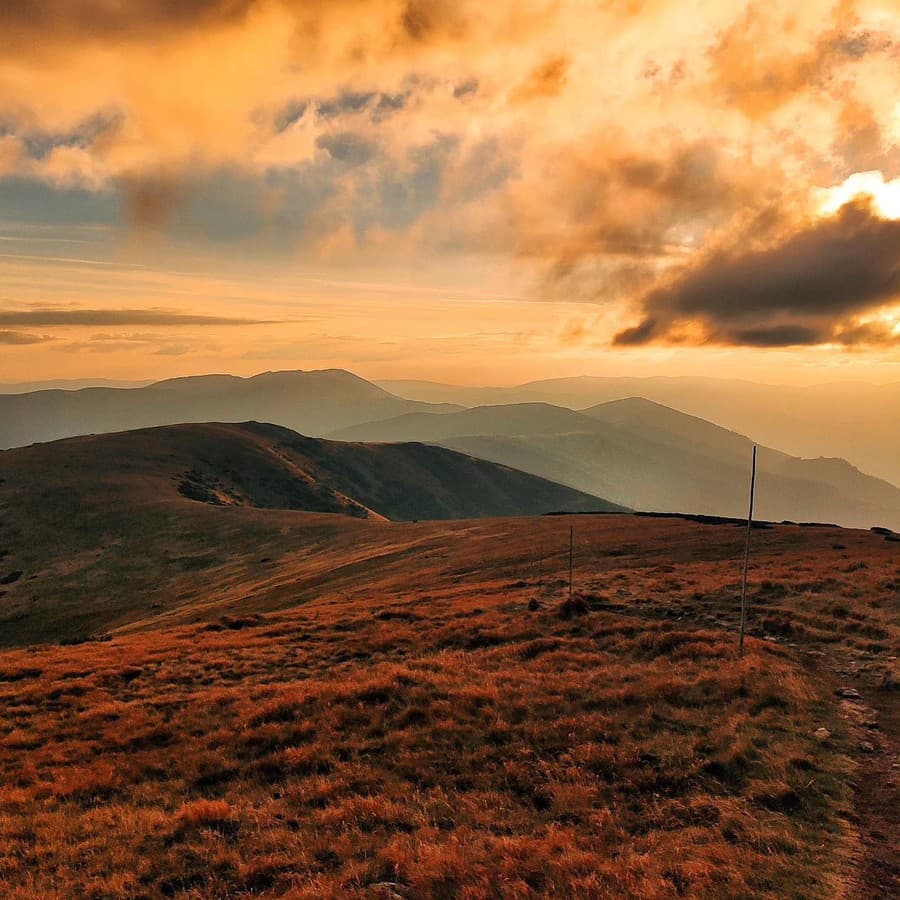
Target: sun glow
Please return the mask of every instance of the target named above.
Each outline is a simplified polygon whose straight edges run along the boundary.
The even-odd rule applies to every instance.
[[[879,216],[888,220],[900,220],[900,177],[887,183],[881,171],[870,171],[852,174],[841,185],[816,191],[818,214],[825,216],[832,215],[849,202],[861,197],[871,198],[873,207]]]

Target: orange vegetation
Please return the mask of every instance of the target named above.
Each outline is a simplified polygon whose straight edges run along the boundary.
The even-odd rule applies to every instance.
[[[831,662],[844,660],[882,698],[895,698],[888,654],[898,635],[899,546],[870,533],[784,527],[754,533],[751,638],[746,656],[737,658],[733,631],[739,528],[608,516],[399,526],[351,522],[356,547],[374,535],[418,548],[401,563],[320,574],[320,588],[292,607],[279,592],[311,575],[303,551],[278,560],[267,595],[256,585],[249,611],[233,600],[226,615],[188,625],[188,607],[160,619],[149,617],[102,641],[3,651],[0,663],[0,893],[9,898],[203,896],[390,897],[831,897],[850,883],[858,842],[850,817],[851,731],[835,697]],[[563,615],[565,546],[570,521],[576,525],[576,603]]]

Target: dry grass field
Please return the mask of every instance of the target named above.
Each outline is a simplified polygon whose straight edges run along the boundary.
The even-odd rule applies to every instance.
[[[784,525],[753,531],[750,636],[746,655],[737,658],[735,636],[742,530],[731,525],[626,516],[578,516],[399,524],[277,511],[219,509],[185,500],[178,526],[193,554],[216,554],[209,565],[163,567],[151,591],[133,592],[142,575],[108,547],[92,565],[99,600],[88,599],[78,644],[22,646],[0,652],[0,893],[7,897],[229,897],[252,896],[421,898],[590,897],[889,897],[897,889],[897,638],[900,631],[900,545],[870,532]],[[575,525],[575,602],[566,601],[568,525]],[[112,614],[116,567],[126,570],[119,623]],[[55,563],[32,582],[71,589]],[[151,564],[165,541],[148,540]],[[8,590],[30,591],[27,574]]]

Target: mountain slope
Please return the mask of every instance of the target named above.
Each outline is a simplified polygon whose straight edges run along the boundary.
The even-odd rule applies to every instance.
[[[0,449],[84,434],[113,432],[158,425],[214,421],[237,422],[250,420],[269,421],[316,436],[354,424],[417,411],[439,412],[457,409],[401,399],[342,369],[307,372],[269,372],[249,378],[217,375],[172,379],[133,389],[90,388],[74,391],[51,390],[22,394],[0,395]]]
[[[134,504],[173,502],[181,497],[218,506],[247,507],[350,514],[363,518],[411,519],[460,518],[541,513],[566,508],[574,511],[615,509],[599,499],[522,472],[442,448],[415,443],[373,444],[335,442],[306,437],[279,426],[253,423],[178,425],[69,439],[0,453],[0,469],[7,491],[15,491],[23,504],[34,496],[25,490],[51,491],[91,490],[99,507],[107,502],[106,492],[110,485],[125,485]]]
[[[643,397],[745,434],[751,434],[760,442],[799,456],[823,455],[846,458],[865,471],[900,485],[900,381],[889,384],[835,383],[810,386],[770,385],[732,379],[687,376],[675,377],[581,377],[542,380],[512,387],[467,387],[415,381],[384,381],[380,385],[400,396],[423,401],[474,405],[543,402],[578,409],[636,396]]]
[[[625,429],[666,440],[674,444],[684,444],[712,455],[723,455],[739,457],[741,461],[746,459],[752,442],[748,437],[696,416],[686,414],[677,410],[641,397],[631,397],[601,404],[582,410],[583,415],[608,428]],[[768,460],[790,458],[787,454],[763,448]]]
[[[812,511],[819,509],[818,517],[833,509],[837,520],[847,516],[854,508],[877,517],[880,509],[896,526],[900,512],[900,489],[885,481],[861,472],[845,460],[832,458],[801,459],[767,447],[760,447],[759,462],[761,472],[769,474],[770,496],[762,494],[764,500],[774,507],[778,489],[791,492],[783,499],[803,504],[803,508]],[[583,411],[586,416],[640,438],[656,441],[663,434],[673,446],[688,447],[693,451],[714,458],[740,472],[745,472],[752,445],[751,439],[701,419],[640,398],[631,398],[599,405]]]
[[[369,422],[336,431],[328,436],[336,440],[393,441],[401,440],[429,441],[476,434],[509,435],[577,432],[591,430],[595,427],[590,417],[578,412],[544,403],[524,403],[510,405],[484,406],[452,413],[411,413],[381,422]]]
[[[246,597],[261,576],[258,561],[288,551],[308,555],[313,570],[320,555],[335,542],[344,547],[348,566],[356,565],[360,537],[388,527],[382,541],[390,547],[392,532],[383,519],[437,519],[536,514],[562,510],[613,510],[617,507],[567,487],[442,448],[413,444],[367,446],[309,439],[277,426],[248,423],[170,426],[108,435],[83,437],[0,452],[0,580],[0,624],[0,645],[69,637],[146,617],[151,608],[165,609],[188,601],[200,609]],[[295,594],[280,601],[297,602]]]
[[[747,473],[752,442],[748,437],[642,398],[628,398],[584,410],[580,413],[541,404],[517,404],[504,407],[485,407],[439,416],[413,416],[360,426],[337,434],[387,441],[410,435],[539,475],[638,509],[736,516],[746,515]],[[758,515],[774,520],[829,521],[860,527],[882,524],[900,528],[900,489],[856,470],[843,460],[803,460],[770,448],[761,447]],[[547,426],[558,422],[559,431]]]

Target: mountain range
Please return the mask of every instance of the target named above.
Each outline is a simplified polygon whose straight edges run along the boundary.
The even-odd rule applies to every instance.
[[[314,436],[354,424],[413,411],[443,412],[460,409],[457,405],[424,403],[402,399],[342,369],[305,372],[267,372],[247,379],[223,374],[172,379],[137,388],[94,387],[77,390],[49,390],[16,394],[0,394],[0,448],[8,448],[84,434],[111,432],[161,425],[211,421],[238,422],[251,420],[271,422]]]
[[[344,440],[393,441],[427,441],[502,463],[641,510],[690,512],[723,516],[746,516],[748,473],[752,439],[711,423],[639,397],[592,406],[580,412],[540,402],[480,407],[442,415],[413,413],[337,431],[331,437]],[[761,519],[835,522],[846,526],[867,527],[877,524],[900,528],[900,489],[883,480],[867,476],[842,459],[802,459],[771,448],[760,447],[756,512]]]
[[[757,515],[771,520],[832,521],[843,525],[900,527],[900,489],[871,473],[890,471],[900,457],[898,417],[890,413],[896,386],[861,388],[852,404],[849,386],[820,389],[785,389],[782,397],[766,386],[712,379],[562,379],[509,388],[477,389],[397,381],[385,385],[406,398],[342,370],[270,372],[248,378],[220,375],[178,378],[134,388],[99,387],[0,395],[0,447],[8,448],[73,436],[185,423],[266,421],[312,437],[330,437],[336,441],[417,442],[441,446],[522,471],[633,509],[731,516],[746,515],[748,464],[752,442],[761,443]],[[740,418],[740,409],[772,411],[767,420],[760,411],[756,430],[742,431],[682,410],[689,405],[714,407],[726,420]],[[848,440],[881,458],[884,465],[860,469],[827,449]],[[670,406],[639,395],[589,404],[586,399],[631,388],[674,398]],[[826,418],[822,403],[830,395],[835,424],[815,442],[803,422]],[[800,422],[787,444],[767,440],[781,415]],[[374,510],[384,515],[425,516],[417,502],[405,510]],[[452,503],[444,514],[434,507],[427,515],[476,515]],[[481,394],[504,401],[466,408]],[[808,442],[813,449],[808,455],[795,448]],[[398,458],[396,483],[405,469]],[[517,396],[537,398],[511,402]],[[845,426],[853,415],[858,424]]]
[[[844,457],[864,471],[900,485],[900,382],[886,384],[834,383],[809,386],[771,385],[732,379],[708,377],[584,377],[543,380],[510,387],[464,387],[419,381],[386,381],[378,383],[390,392],[415,400],[472,406],[543,402],[579,410],[614,400],[641,397],[714,422],[796,456]]]

